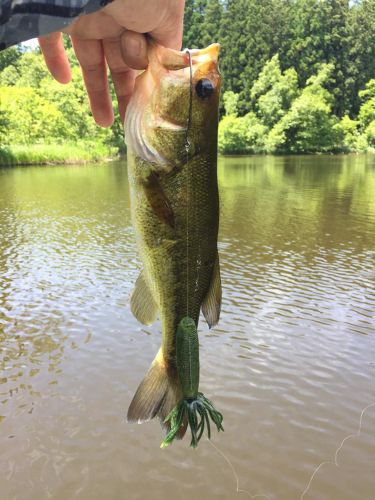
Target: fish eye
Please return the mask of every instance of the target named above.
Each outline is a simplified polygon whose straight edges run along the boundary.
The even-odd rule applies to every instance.
[[[206,99],[210,97],[213,94],[214,90],[214,86],[212,82],[208,79],[200,79],[197,83],[195,89],[196,87],[196,92],[198,96],[202,99]]]

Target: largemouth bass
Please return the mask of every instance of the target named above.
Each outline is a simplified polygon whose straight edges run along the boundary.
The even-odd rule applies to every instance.
[[[221,304],[221,285],[217,244],[219,217],[219,203],[217,179],[217,137],[220,78],[217,64],[219,45],[214,44],[205,49],[180,52],[150,44],[148,69],[137,77],[134,92],[128,107],[125,120],[125,134],[128,151],[128,170],[131,198],[131,213],[143,269],[136,283],[131,300],[131,309],[136,318],[143,324],[152,324],[159,314],[162,327],[162,345],[145,377],[138,388],[128,410],[127,420],[141,423],[158,416],[163,423],[182,399],[187,396],[178,374],[187,371],[178,371],[176,351],[176,335],[181,319],[191,318],[197,327],[201,309],[210,328],[218,322]],[[176,434],[181,438],[187,427],[182,424]],[[191,376],[197,388],[196,371]],[[184,364],[190,365],[192,358],[186,357]]]

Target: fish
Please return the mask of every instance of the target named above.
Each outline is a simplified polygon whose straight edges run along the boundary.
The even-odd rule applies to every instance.
[[[218,113],[221,79],[218,67],[219,44],[213,44],[206,48],[181,51],[173,50],[154,43],[149,43],[149,67],[136,78],[134,90],[126,111],[125,130],[132,224],[134,228],[142,268],[130,300],[131,311],[140,323],[150,326],[159,316],[162,332],[161,346],[144,378],[141,382],[128,408],[127,421],[142,423],[157,417],[169,431],[168,416],[185,397],[179,374],[176,349],[176,335],[181,321],[188,317],[197,327],[201,310],[210,329],[219,321],[222,297],[220,270],[217,241],[219,225],[219,197],[217,175],[217,147]],[[184,435],[187,425],[185,420],[175,433],[179,439]],[[186,365],[192,361],[186,358]]]

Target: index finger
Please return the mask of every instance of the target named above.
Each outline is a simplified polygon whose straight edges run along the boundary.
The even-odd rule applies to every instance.
[[[59,82],[65,84],[70,82],[71,78],[71,73],[70,64],[66,54],[62,39],[62,36],[60,32],[55,32],[48,35],[38,38],[39,45],[44,57],[47,67],[54,78]]]

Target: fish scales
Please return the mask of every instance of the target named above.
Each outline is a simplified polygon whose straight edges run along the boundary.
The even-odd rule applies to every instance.
[[[212,161],[210,157],[197,155],[181,167],[159,177],[160,185],[170,203],[175,219],[174,228],[162,222],[148,202],[146,194],[142,188],[145,166],[143,160],[133,158],[129,163],[129,176],[131,184],[131,201],[133,222],[136,232],[139,251],[148,278],[148,282],[157,304],[162,324],[162,348],[164,353],[173,364],[175,357],[175,334],[178,324],[182,317],[191,316],[198,325],[200,307],[208,290],[217,253],[218,213],[219,208],[216,169],[212,168]]]
[[[143,269],[137,281],[131,300],[131,308],[138,320],[149,325],[159,316],[162,328],[162,345],[148,372],[138,388],[129,408],[127,417],[129,421],[143,422],[157,416],[163,421],[181,399],[182,391],[176,364],[176,334],[179,323],[185,317],[191,317],[198,326],[200,310],[211,328],[219,319],[221,300],[221,290],[217,243],[219,220],[219,200],[217,180],[217,135],[220,77],[217,66],[219,46],[215,44],[203,50],[193,50],[190,55],[152,44],[149,51],[149,68],[137,78],[134,92],[127,110],[125,122],[132,219]],[[181,428],[180,437],[186,431]],[[186,138],[189,146],[186,151]],[[190,74],[190,57],[192,65]]]

